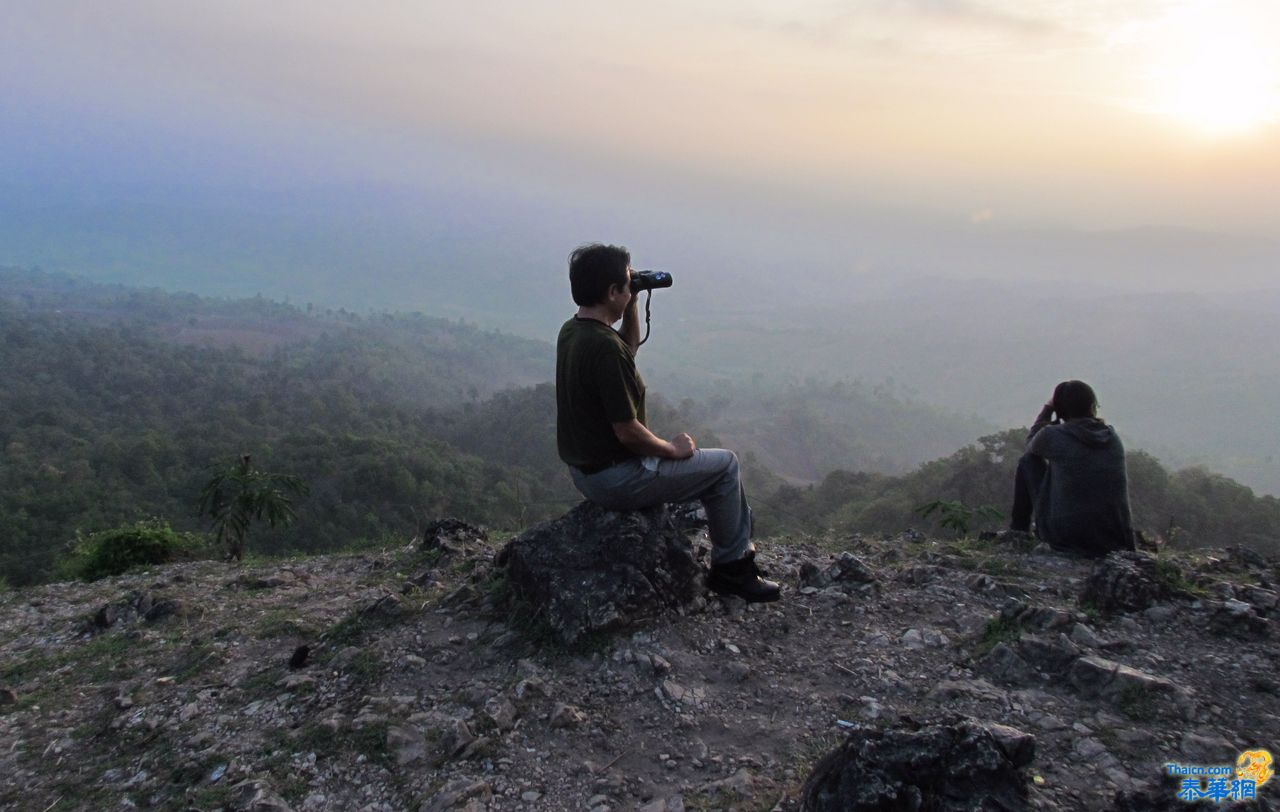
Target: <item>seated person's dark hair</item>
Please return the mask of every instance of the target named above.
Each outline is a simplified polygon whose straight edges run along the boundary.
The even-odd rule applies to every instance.
[[[627,269],[630,263],[630,255],[625,247],[595,243],[577,247],[569,256],[571,293],[574,302],[580,306],[589,307],[600,303],[605,300],[612,285],[628,285]]]
[[[1052,401],[1054,409],[1060,419],[1065,420],[1096,416],[1098,404],[1095,393],[1089,385],[1079,380],[1071,380],[1060,383],[1054,390]]]

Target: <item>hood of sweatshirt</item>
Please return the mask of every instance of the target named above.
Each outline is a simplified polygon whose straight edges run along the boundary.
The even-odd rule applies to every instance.
[[[1116,436],[1114,429],[1103,421],[1097,418],[1081,418],[1063,422],[1060,427],[1073,436],[1086,446],[1095,447],[1105,447],[1109,445],[1115,440]]]

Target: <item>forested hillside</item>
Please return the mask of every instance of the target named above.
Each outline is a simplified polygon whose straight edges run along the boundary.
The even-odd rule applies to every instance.
[[[931,462],[904,476],[889,476],[868,472],[837,471],[810,487],[781,486],[769,499],[787,507],[786,512],[768,514],[769,523],[779,522],[778,529],[814,530],[832,528],[848,532],[896,532],[909,524],[940,533],[942,514],[922,517],[917,508],[936,500],[950,501],[974,531],[1004,527],[1012,494],[1013,474],[1025,443],[1026,429],[1015,429],[987,436],[945,458]],[[1243,545],[1268,554],[1280,554],[1280,499],[1270,496],[1257,497],[1252,490],[1229,478],[1197,466],[1171,472],[1147,452],[1130,449],[1127,460],[1134,525],[1149,538],[1182,547]],[[973,512],[986,505],[1002,512],[1002,518],[982,518]]]
[[[183,528],[199,528],[195,500],[211,466],[247,452],[265,469],[297,474],[311,486],[294,528],[262,534],[250,546],[259,551],[318,551],[412,531],[416,519],[453,513],[500,526],[514,526],[564,508],[570,483],[467,455],[440,439],[432,411],[465,402],[518,374],[545,377],[545,359],[529,351],[531,343],[421,316],[306,315],[295,308],[257,300],[223,303],[151,292],[87,288],[85,297],[60,280],[35,279],[46,284],[8,290],[0,306],[0,444],[6,455],[0,474],[0,574],[13,584],[45,579],[64,545],[79,530],[89,532],[154,515]],[[242,349],[245,336],[257,349]]]
[[[0,557],[0,577],[15,585],[47,579],[70,539],[146,517],[158,517],[183,530],[205,529],[196,512],[197,496],[212,467],[247,453],[265,470],[300,476],[310,487],[293,528],[253,532],[249,551],[271,553],[335,550],[386,538],[407,539],[419,522],[449,514],[508,530],[560,512],[579,498],[555,452],[551,346],[417,314],[325,312],[259,299],[232,301],[97,285],[35,272],[0,269]],[[705,399],[670,402],[650,391],[649,421],[662,435],[688,429],[703,446],[728,445],[742,455],[760,534],[833,528],[855,532],[893,532],[910,525],[930,525],[914,509],[934,499],[1005,509],[1022,432],[993,435],[948,456],[942,456],[979,432],[977,424],[915,404],[885,387],[815,382],[770,391],[750,382],[721,388]],[[1169,473],[1153,458],[1136,450],[1130,458],[1135,517],[1144,530],[1190,544],[1280,546],[1280,502],[1201,468]]]

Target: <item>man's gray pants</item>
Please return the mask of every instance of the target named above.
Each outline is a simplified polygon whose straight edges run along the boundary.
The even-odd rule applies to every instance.
[[[741,481],[739,462],[736,453],[723,449],[696,449],[690,458],[679,460],[661,459],[654,457],[635,458],[588,475],[570,465],[570,470],[575,486],[589,500],[611,510],[639,510],[663,503],[697,500],[703,504],[708,518],[708,534],[712,543],[712,564],[718,565],[743,558],[751,548],[752,516]]]

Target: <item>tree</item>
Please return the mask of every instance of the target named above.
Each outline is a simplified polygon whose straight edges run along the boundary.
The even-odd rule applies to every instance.
[[[296,517],[288,492],[303,497],[309,490],[297,476],[264,472],[251,467],[251,456],[246,454],[237,462],[216,473],[203,487],[200,497],[200,514],[210,518],[219,544],[227,546],[227,560],[242,560],[247,532],[252,521],[265,519],[270,527],[290,525]]]

